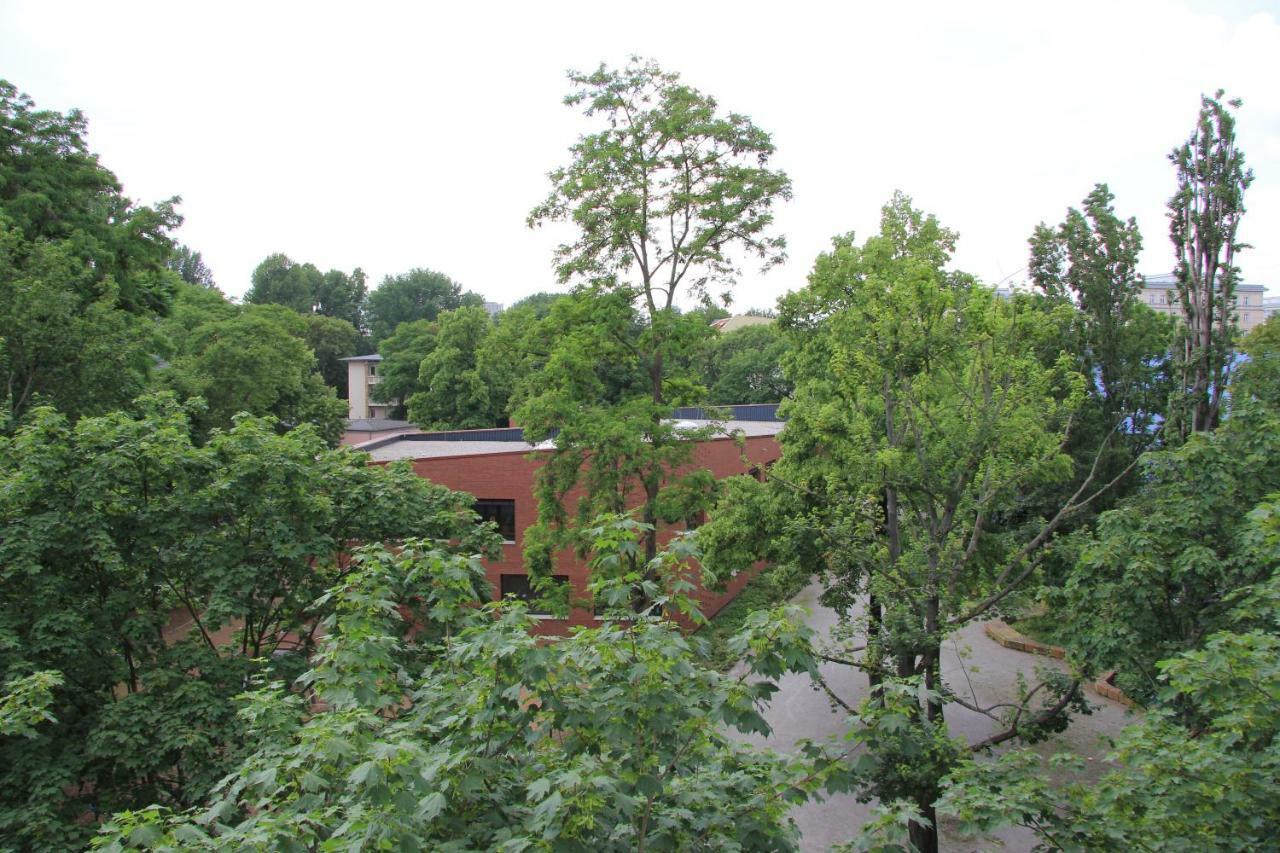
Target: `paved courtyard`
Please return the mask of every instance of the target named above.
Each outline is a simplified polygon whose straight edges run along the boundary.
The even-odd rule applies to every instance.
[[[1037,667],[1064,667],[1060,661],[1007,649],[990,640],[976,623],[950,637],[944,648],[943,677],[959,695],[975,695],[982,706],[1013,699],[1017,673],[1034,680]],[[764,715],[774,730],[769,738],[742,736],[749,741],[787,752],[802,738],[817,740],[840,735],[845,729],[844,710],[833,711],[824,692],[814,687],[807,675],[786,676]],[[1091,716],[1076,716],[1069,730],[1037,748],[1046,753],[1069,750],[1087,759],[1086,775],[1095,775],[1105,768],[1100,760],[1108,750],[1101,738],[1117,733],[1134,718],[1123,706],[1090,692],[1086,694],[1095,710]],[[793,812],[803,834],[802,850],[823,852],[836,843],[849,840],[868,815],[870,806],[858,803],[852,795],[838,795],[821,802],[808,802]],[[961,838],[943,821],[942,849],[948,851],[1002,850],[1025,851],[1034,846],[1034,836],[1016,827],[989,838]],[[951,734],[974,743],[994,733],[1000,726],[989,718],[953,704],[945,709]],[[842,699],[854,706],[866,695],[867,678],[850,667],[824,663],[821,674]],[[814,582],[792,600],[810,610],[809,623],[823,638],[837,622],[836,613],[817,602],[822,588]]]

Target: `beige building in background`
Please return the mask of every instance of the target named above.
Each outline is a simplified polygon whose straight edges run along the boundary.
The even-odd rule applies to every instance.
[[[386,418],[387,414],[395,407],[389,403],[376,403],[371,400],[372,388],[382,380],[377,371],[378,365],[382,358],[378,353],[341,359],[348,364],[348,387],[349,419],[353,420]]]
[[[1265,321],[1273,309],[1270,303],[1274,301],[1266,298],[1266,287],[1259,284],[1236,284],[1236,323],[1242,332],[1248,332]],[[1156,311],[1181,317],[1182,311],[1177,292],[1175,276],[1170,273],[1146,277],[1144,286],[1139,295],[1139,300]]]

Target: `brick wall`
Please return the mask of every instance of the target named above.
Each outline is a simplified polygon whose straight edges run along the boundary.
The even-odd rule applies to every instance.
[[[537,509],[533,489],[534,477],[547,453],[502,452],[477,455],[413,460],[413,467],[417,474],[446,487],[470,493],[478,499],[511,499],[515,500],[516,532],[514,543],[504,544],[501,559],[486,563],[488,578],[497,596],[501,574],[525,574],[522,556],[524,532],[537,518]],[[718,478],[749,473],[753,466],[774,461],[780,456],[780,448],[775,436],[747,438],[744,448],[728,437],[699,442],[691,468],[710,470]],[[554,573],[568,576],[574,598],[585,597],[588,570],[586,564],[570,552],[562,552],[557,557]],[[735,598],[754,570],[735,577],[720,594],[700,588],[696,594],[706,616],[713,615]],[[574,609],[567,620],[543,620],[541,633],[562,634],[574,625],[591,625],[594,619],[588,610]]]

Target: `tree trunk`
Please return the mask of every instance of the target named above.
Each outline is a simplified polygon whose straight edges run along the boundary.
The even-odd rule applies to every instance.
[[[656,509],[661,474],[660,470],[651,470],[645,484],[646,498],[643,515],[643,522],[651,527],[645,537],[645,550],[646,562],[654,560],[657,553],[657,527],[658,521]],[[664,360],[660,347],[654,354],[649,366],[653,403],[659,408],[665,405],[664,386]],[[655,411],[651,431],[651,440],[655,440],[661,428],[661,411]]]
[[[874,592],[870,592],[868,604],[868,638],[867,647],[869,651],[878,654],[873,665],[867,669],[869,685],[873,689],[882,683],[883,675],[879,665],[884,660],[881,651],[881,635],[883,619],[883,608],[878,597]],[[867,659],[871,660],[870,653]],[[869,576],[869,587],[871,579]]]
[[[925,688],[930,692],[926,707],[927,719],[931,722],[941,722],[943,717],[943,705],[934,695],[941,689],[940,678],[940,653],[941,639],[938,635],[939,627],[939,599],[935,593],[926,601],[925,626],[928,637],[928,646],[922,655],[922,664]]]
[[[909,841],[918,853],[938,853],[939,849],[936,815],[936,811],[931,803],[927,805],[917,804],[923,816],[931,823],[927,826],[913,821],[909,822]]]

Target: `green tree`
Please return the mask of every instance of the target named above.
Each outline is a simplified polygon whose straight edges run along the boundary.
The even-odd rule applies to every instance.
[[[53,702],[53,690],[63,685],[62,675],[55,671],[46,670],[15,678],[3,684],[3,693],[0,697],[0,737],[24,736],[29,737],[34,735],[36,726],[45,722],[57,722],[47,709]]]
[[[950,781],[939,809],[958,818],[963,829],[989,830],[1007,824],[1023,825],[1037,834],[1042,850],[1080,851],[1110,849],[1249,851],[1272,848],[1280,828],[1280,807],[1274,794],[1280,779],[1280,626],[1275,619],[1278,587],[1274,570],[1263,612],[1256,611],[1256,600],[1242,603],[1242,621],[1257,624],[1262,615],[1266,628],[1220,632],[1207,637],[1200,647],[1159,663],[1160,701],[1118,737],[1108,762],[1116,768],[1090,783],[1058,782],[1075,763],[1070,756],[1058,755],[1048,761],[1027,750],[1012,751],[995,762],[964,764]],[[1271,543],[1273,570],[1280,556],[1277,505],[1273,502],[1257,517],[1258,532]],[[1188,726],[1186,709],[1194,709],[1194,722]]]
[[[789,396],[793,386],[784,373],[782,364],[789,347],[787,339],[774,324],[745,327],[719,336],[709,348],[705,357],[705,384],[708,389],[707,402],[718,405],[745,403],[777,403]]]
[[[158,807],[115,815],[95,843],[102,849],[189,847],[201,849],[301,847],[520,849],[795,849],[798,836],[785,812],[840,762],[827,754],[797,760],[737,744],[727,731],[767,732],[758,708],[784,672],[810,666],[807,632],[788,609],[759,614],[735,644],[747,663],[743,676],[724,676],[699,664],[684,633],[673,622],[630,612],[628,580],[606,570],[639,548],[636,523],[609,519],[593,530],[600,567],[592,591],[623,617],[545,645],[529,634],[530,621],[519,601],[477,605],[474,588],[484,577],[476,561],[439,553],[430,542],[413,542],[398,554],[370,548],[358,555],[356,569],[328,595],[334,604],[314,666],[302,679],[321,703],[317,709],[272,683],[248,694],[243,712],[255,749],[215,791],[208,807],[181,813]],[[660,555],[661,566],[649,575],[677,609],[689,608],[686,553]],[[406,614],[420,630],[406,643]]]
[[[112,280],[96,284],[92,268],[64,241],[29,241],[0,222],[0,322],[0,367],[3,371],[4,420],[16,424],[35,404],[52,403],[73,416],[104,411],[123,405],[146,388],[159,346],[154,322],[122,309]]]
[[[145,386],[156,349],[154,319],[167,311],[178,278],[164,267],[173,247],[168,232],[180,223],[174,199],[149,207],[137,205],[123,195],[116,179],[85,146],[86,119],[77,109],[64,114],[36,108],[31,99],[0,79],[0,281],[0,374],[6,421],[15,423],[33,406],[49,402],[74,415],[102,412],[125,404]]]
[[[1254,329],[1242,340],[1241,349],[1248,359],[1239,367],[1232,387],[1233,395],[1246,396],[1274,412],[1280,412],[1280,315],[1274,314]]]
[[[282,305],[302,314],[315,314],[344,320],[359,329],[364,327],[364,308],[367,292],[364,273],[358,268],[349,274],[336,270],[323,273],[311,263],[300,264],[279,253],[267,257],[253,272],[251,288],[245,293],[245,302],[252,304],[273,304]]]
[[[509,422],[524,395],[535,393],[536,389],[528,387],[529,378],[544,367],[558,337],[559,319],[551,319],[555,306],[573,298],[567,295],[536,294],[514,304],[495,317],[493,327],[481,346],[477,355],[478,369],[487,378],[492,406],[500,421]]]
[[[8,226],[17,231],[26,243],[44,241],[59,244],[85,273],[77,283],[76,293],[87,305],[115,285],[114,302],[123,311],[143,315],[164,314],[172,293],[174,279],[164,267],[174,246],[167,233],[182,222],[175,211],[176,197],[151,207],[137,205],[123,195],[118,181],[87,148],[84,137],[88,122],[78,109],[64,114],[49,110],[37,110],[32,100],[6,81],[0,80],[0,207]]]
[[[395,276],[387,276],[377,288],[369,294],[367,305],[370,333],[376,344],[391,336],[402,323],[424,320],[434,321],[441,312],[465,306],[481,306],[484,300],[480,295],[469,291],[463,293],[462,286],[444,274],[421,268],[417,268]]]
[[[320,595],[351,571],[344,552],[352,541],[383,542],[415,536],[454,542],[463,554],[489,554],[494,534],[476,525],[470,497],[432,485],[404,466],[369,466],[364,455],[330,450],[310,427],[280,434],[273,421],[244,418],[200,447],[192,443],[189,415],[169,399],[140,400],[137,417],[121,412],[69,422],[62,414],[40,408],[12,439],[0,439],[0,684],[50,671],[61,673],[62,683],[47,682],[46,717],[21,736],[0,736],[0,846],[17,849],[77,849],[94,829],[84,817],[158,802],[182,808],[197,803],[237,760],[244,738],[233,700],[257,676],[292,680],[316,646],[317,624],[333,609]]]
[[[185,283],[212,289],[217,289],[212,273],[204,263],[201,253],[185,245],[177,244],[167,263],[168,268],[179,275]]]
[[[1055,608],[1069,624],[1070,648],[1096,671],[1116,668],[1118,682],[1128,695],[1146,702],[1158,693],[1157,663],[1199,646],[1205,636],[1227,628],[1238,619],[1234,605],[1240,592],[1268,579],[1276,568],[1273,555],[1246,546],[1256,535],[1250,513],[1280,487],[1280,416],[1251,405],[1239,405],[1215,432],[1195,434],[1181,447],[1147,454],[1142,460],[1142,489],[1101,516],[1064,588],[1053,599]]]
[[[799,504],[790,517],[742,526],[743,509],[714,515],[704,529],[713,543],[788,533],[802,541],[792,551],[820,557],[814,567],[826,574],[826,600],[844,614],[844,629],[830,657],[865,670],[872,684],[872,698],[859,709],[851,737],[869,750],[855,774],[861,796],[910,804],[910,841],[920,852],[937,850],[935,803],[950,767],[967,755],[1014,737],[1035,739],[1066,724],[1062,712],[1081,703],[1078,683],[1054,676],[1023,692],[1016,716],[971,706],[1002,721],[1004,730],[981,744],[955,744],[945,735],[944,704],[967,701],[942,681],[941,644],[951,632],[990,612],[1032,576],[1055,529],[1106,489],[1089,478],[1052,513],[1010,528],[1002,523],[1031,491],[1068,478],[1073,467],[1062,446],[1084,395],[1084,382],[1067,352],[1046,365],[1043,353],[1058,332],[1052,317],[1020,300],[1003,300],[965,274],[946,271],[956,236],[898,194],[883,208],[880,233],[859,246],[847,235],[818,258],[806,288],[784,299],[781,321],[794,335],[795,348],[787,363],[797,389],[785,407],[784,456],[769,474],[772,491],[793,492],[780,505]],[[749,498],[753,492],[733,485],[728,500]],[[727,566],[709,552],[711,568],[744,568]]]
[[[492,397],[490,378],[482,371],[479,356],[492,327],[489,316],[484,307],[463,307],[439,314],[432,350],[420,362],[417,392],[407,399],[409,419],[426,429],[464,429],[501,426],[500,402]]]
[[[774,204],[790,197],[790,181],[767,166],[774,149],[770,136],[741,114],[720,112],[716,101],[651,63],[635,58],[625,67],[568,75],[575,90],[564,99],[598,124],[571,147],[571,163],[550,173],[552,193],[529,217],[530,225],[571,220],[578,236],[556,250],[558,276],[598,302],[598,329],[572,335],[558,346],[543,372],[529,382],[546,390],[526,400],[516,417],[535,440],[558,430],[554,458],[543,468],[539,524],[547,542],[566,517],[560,505],[567,492],[584,476],[588,490],[579,517],[615,507],[617,498],[636,488],[643,493],[642,519],[653,532],[646,539],[645,556],[654,557],[663,485],[689,456],[690,438],[668,423],[673,405],[701,402],[702,393],[688,372],[672,361],[689,360],[707,337],[705,325],[678,313],[677,297],[706,301],[726,294],[738,275],[741,256],[755,256],[766,268],[783,260],[784,239],[772,233]],[[644,376],[643,386],[613,404],[591,395],[599,387],[600,373],[588,365],[599,358],[622,364]]]
[[[1162,381],[1168,344],[1167,332],[1157,316],[1137,300],[1144,281],[1136,270],[1142,242],[1135,219],[1120,220],[1111,204],[1114,198],[1106,184],[1100,184],[1083,200],[1083,210],[1070,208],[1063,223],[1053,229],[1041,222],[1030,239],[1031,255],[1029,266],[1032,282],[1052,300],[1071,301],[1079,308],[1071,334],[1078,340],[1081,373],[1095,379],[1087,388],[1099,407],[1108,429],[1119,416],[1132,419],[1129,433],[1140,438],[1149,434],[1152,423],[1160,418],[1169,393]]]
[[[1239,275],[1235,255],[1245,247],[1235,236],[1244,211],[1244,194],[1253,180],[1252,170],[1245,167],[1243,153],[1236,146],[1234,109],[1242,104],[1238,99],[1224,102],[1222,89],[1211,98],[1202,96],[1199,117],[1190,138],[1168,156],[1175,165],[1178,189],[1168,204],[1170,215],[1170,234],[1176,253],[1175,273],[1179,299],[1186,322],[1181,364],[1185,398],[1175,410],[1182,433],[1210,430],[1217,425],[1233,362],[1233,348],[1236,331],[1235,288]]]
[[[530,308],[537,319],[545,318],[550,312],[553,305],[559,300],[567,298],[567,294],[548,292],[544,291],[532,294],[521,299],[507,307],[499,316],[511,312],[515,312]]]
[[[379,402],[396,404],[395,416],[402,417],[406,415],[406,401],[420,390],[419,379],[422,362],[436,347],[437,324],[433,321],[419,320],[400,324],[392,334],[380,342],[378,350],[383,359],[377,367],[382,380],[372,388],[373,398]]]
[[[169,313],[161,322],[161,332],[167,339],[167,356],[180,351],[188,335],[196,328],[206,323],[228,320],[238,315],[241,309],[219,291],[183,282],[176,287],[174,300]]]
[[[348,366],[342,359],[358,354],[362,341],[359,331],[347,320],[316,314],[303,316],[305,330],[303,339],[315,357],[318,371],[325,384],[334,389],[340,398],[346,398],[348,391]]]
[[[196,419],[202,430],[229,426],[237,413],[274,416],[287,426],[311,423],[334,445],[340,438],[347,409],[317,372],[316,357],[306,344],[307,324],[304,318],[281,306],[251,304],[229,319],[202,324],[191,331],[162,377],[166,385],[185,397],[203,397],[208,409]]]

